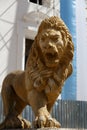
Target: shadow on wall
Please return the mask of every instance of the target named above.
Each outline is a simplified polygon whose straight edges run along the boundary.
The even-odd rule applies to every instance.
[[[18,36],[17,32],[18,22],[19,21],[22,19],[23,15],[27,13],[28,8],[29,4],[27,1],[23,0],[19,0],[15,1],[17,0],[11,1],[13,0],[8,0],[7,2],[4,0],[3,1],[1,5],[0,8],[1,8],[0,15],[0,61],[1,59],[0,66],[0,84],[2,84],[3,78],[10,72],[17,69],[17,64],[18,48]],[[6,5],[4,4],[3,3],[6,3]],[[22,54],[21,55],[22,57]]]

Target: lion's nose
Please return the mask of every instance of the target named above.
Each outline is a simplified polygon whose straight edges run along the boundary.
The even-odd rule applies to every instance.
[[[47,44],[46,49],[50,51],[58,52],[58,51],[55,45],[50,42],[51,43]]]
[[[53,48],[53,47],[52,43],[48,43],[50,44],[47,44],[47,49],[49,49]]]

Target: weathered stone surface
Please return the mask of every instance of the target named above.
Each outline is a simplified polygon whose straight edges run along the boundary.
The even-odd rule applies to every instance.
[[[74,47],[71,36],[68,30],[68,29],[64,23],[61,19],[55,16],[53,16],[42,21],[40,25],[36,36],[33,44],[30,50],[26,65],[26,70],[24,71],[16,71],[11,73],[6,76],[3,82],[2,89],[2,94],[3,106],[5,114],[5,121],[1,124],[0,125],[0,129],[7,128],[31,128],[30,123],[21,117],[20,118],[20,114],[23,110],[26,105],[31,105],[32,108],[35,115],[35,120],[33,121],[33,125],[35,128],[42,127],[53,127],[60,128],[60,123],[55,119],[51,117],[50,112],[50,111],[59,95],[61,93],[63,85],[65,81],[72,73],[72,64],[71,62],[73,58],[74,51]],[[48,129],[46,130],[50,129],[52,128],[46,128]]]

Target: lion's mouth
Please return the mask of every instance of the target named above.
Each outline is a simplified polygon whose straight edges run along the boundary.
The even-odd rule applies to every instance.
[[[58,53],[54,52],[56,53],[47,52],[46,54],[45,52],[45,57],[46,65],[49,67],[53,67],[57,66],[59,62]]]
[[[58,59],[58,54],[57,53],[53,53],[49,52],[45,54],[45,55],[48,60],[50,60],[55,61],[53,60]]]

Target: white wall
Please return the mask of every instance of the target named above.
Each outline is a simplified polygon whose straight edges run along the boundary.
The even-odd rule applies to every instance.
[[[23,44],[24,38],[25,37],[24,30],[24,26],[23,19],[22,19],[24,15],[28,12],[29,4],[27,1],[23,0],[0,0],[0,87],[1,89],[2,82],[5,76],[12,71],[19,69],[23,69],[24,67],[24,55],[25,47],[24,49],[25,44]]]
[[[23,36],[23,27],[21,27],[21,25],[20,21],[22,21],[22,17],[27,13],[27,10],[29,6],[28,2],[24,0],[0,0],[0,87],[1,89],[2,82],[5,76],[12,71],[19,69],[23,69],[24,65],[24,51]],[[19,32],[18,28],[21,28],[20,32]]]
[[[87,27],[85,18],[86,18],[85,2],[84,0],[77,0],[77,9],[76,13],[77,17],[77,26],[76,24],[77,28],[77,100],[83,100],[87,101]]]

